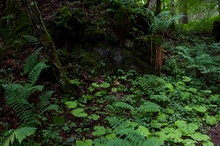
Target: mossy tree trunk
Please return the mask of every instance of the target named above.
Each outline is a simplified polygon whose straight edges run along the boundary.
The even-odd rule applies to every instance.
[[[40,12],[37,5],[35,1],[31,0],[24,0],[25,4],[29,12],[29,14],[32,20],[32,22],[36,30],[38,36],[37,36],[40,41],[42,44],[47,56],[48,56],[49,60],[52,65],[53,71],[57,81],[58,81],[60,85],[65,92],[67,92],[70,90],[71,86],[70,81],[65,72],[62,65],[59,60],[58,55],[57,55],[55,46],[50,35],[47,30]]]
[[[147,9],[146,14],[149,14],[154,8],[156,4],[157,0],[148,0],[148,1],[145,6]]]

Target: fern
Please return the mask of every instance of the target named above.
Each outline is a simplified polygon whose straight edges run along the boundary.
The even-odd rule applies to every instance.
[[[118,108],[125,109],[133,110],[135,108],[133,106],[127,103],[118,101],[119,102],[114,102],[113,105]]]
[[[42,70],[48,67],[49,66],[45,64],[47,63],[41,62],[40,62],[36,65],[35,66],[31,71],[28,76],[29,83],[32,85],[34,85],[38,79],[39,76]]]
[[[11,105],[12,107],[21,119],[22,120],[26,122],[33,120],[33,111],[34,107],[27,101],[27,97],[28,97],[30,93],[27,93],[27,90],[22,86],[18,84],[3,84],[3,86],[5,90],[5,96],[6,96],[5,100],[7,105]]]
[[[111,143],[113,145],[117,145],[117,142],[121,144],[122,145],[121,141],[122,142],[126,145],[137,146],[143,146],[143,144],[146,140],[146,138],[149,134],[150,135],[149,131],[146,127],[142,126],[138,126],[138,124],[129,120],[117,119],[119,118],[113,117],[109,118],[108,116],[107,120],[108,120],[110,124],[113,129],[113,132],[116,134],[117,138],[108,142]]]
[[[39,102],[37,108],[41,111],[45,109],[49,104],[50,103],[49,100],[54,92],[55,91],[47,91],[43,93],[39,98]]]
[[[43,60],[43,62],[37,62],[37,60],[40,49],[39,49],[33,53],[27,60],[25,64],[25,69],[26,73],[29,72],[28,78],[28,82],[23,86],[20,84],[4,84],[2,85],[5,90],[5,96],[6,104],[11,106],[20,118],[22,120],[26,123],[33,121],[35,117],[36,119],[37,114],[38,113],[34,112],[36,108],[31,104],[28,102],[28,98],[32,95],[31,94],[37,91],[42,91],[44,87],[43,85],[34,85],[38,79],[38,78],[40,74],[43,69],[48,67]],[[41,97],[40,95],[40,101],[38,107],[41,112],[44,110],[49,103],[49,99],[52,95],[53,91],[47,91],[49,92],[45,92]],[[47,110],[52,109],[51,107]]]
[[[146,93],[144,94],[151,95],[156,94],[162,92],[165,88],[166,81],[163,79],[154,75],[146,75],[142,77],[139,77],[132,83],[137,86],[137,87],[140,91],[141,92]]]
[[[105,145],[107,146],[134,146],[127,140],[122,139],[120,138],[116,138],[118,139],[114,139],[110,141]]]
[[[19,140],[17,141],[21,144],[22,141],[27,137],[34,134],[36,130],[36,128],[34,127],[20,127],[14,130],[11,130],[9,131],[10,135],[6,138],[2,145],[3,146],[10,146],[10,144],[11,144],[16,140],[14,139]]]
[[[35,66],[36,66],[39,61],[38,59],[38,55],[39,55],[42,48],[40,48],[38,49],[27,58],[24,65],[24,73],[26,74],[30,72],[34,67]]]
[[[157,104],[149,101],[146,102],[144,102],[139,108],[138,106],[137,112],[140,117],[142,117],[146,115],[146,113],[151,113],[160,112],[161,107]]]
[[[28,35],[23,35],[22,37],[28,41],[34,44],[34,45],[38,45],[39,43],[39,41],[36,37]]]

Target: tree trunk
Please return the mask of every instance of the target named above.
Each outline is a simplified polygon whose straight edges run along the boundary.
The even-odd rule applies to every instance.
[[[175,14],[175,4],[174,0],[171,0],[172,14],[171,13],[172,17],[173,18]],[[175,30],[175,27],[174,20],[170,26],[170,30],[173,31]]]
[[[183,16],[181,18],[180,23],[183,24],[188,24],[188,20],[187,9],[187,1],[185,0],[179,0],[180,2],[180,12]]]
[[[157,0],[148,0],[147,4],[144,6],[147,8],[147,12],[145,13],[149,14],[153,9],[156,4]]]
[[[48,56],[49,60],[52,65],[53,72],[55,76],[56,79],[60,85],[62,89],[66,92],[70,89],[71,86],[70,81],[65,72],[62,66],[56,53],[56,49],[51,37],[47,30],[40,12],[35,1],[31,0],[25,0],[25,3],[27,8],[29,12],[29,14],[32,20],[32,22],[36,30],[38,39],[39,39],[42,44],[47,56]]]
[[[220,16],[220,0],[218,0],[218,10]]]
[[[156,5],[156,10],[155,15],[158,15],[161,11],[161,3],[162,5],[161,0],[157,0]]]

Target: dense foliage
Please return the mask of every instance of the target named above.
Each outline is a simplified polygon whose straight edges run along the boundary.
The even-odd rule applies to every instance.
[[[31,29],[24,30],[23,25],[13,34],[10,25],[15,29],[21,14],[2,17],[1,25],[3,29],[0,32],[6,46],[0,46],[0,53],[15,50],[9,58],[24,59],[18,57],[17,50],[25,50],[20,47],[29,47],[35,51],[29,52],[22,66],[16,70],[11,66],[0,69],[0,77],[4,76],[0,81],[0,87],[1,101],[5,104],[0,106],[0,145],[5,146],[14,145],[30,146],[28,145],[41,146],[47,145],[106,146],[193,146],[197,145],[214,146],[213,140],[209,133],[210,128],[218,124],[220,120],[220,95],[219,91],[220,85],[220,43],[216,41],[215,36],[212,31],[213,23],[219,20],[217,2],[212,0],[207,1],[195,0],[193,4],[190,0],[183,1],[175,1],[175,10],[180,15],[171,15],[171,1],[165,0],[161,5],[163,11],[156,15],[154,11],[147,13],[146,1],[104,0],[100,2],[87,0],[82,3],[78,2],[79,8],[70,9],[71,3],[58,9],[51,17],[52,22],[46,23],[55,41],[55,45],[61,47],[56,51],[66,71],[67,75],[71,77],[70,84],[73,85],[71,89],[74,94],[63,92],[53,77],[53,64],[49,61],[37,38],[29,34]],[[105,42],[120,46],[119,48],[127,50],[136,55],[140,56],[138,62],[140,64],[148,69],[134,70],[138,67],[128,63],[130,68],[125,70],[119,67],[118,62],[127,67],[122,60],[123,56],[117,49],[115,54],[108,55],[116,60],[106,60],[96,57],[96,53],[90,53],[90,45],[106,47],[102,54],[108,54],[104,51],[112,48],[100,45],[100,38],[102,38],[101,43]],[[189,20],[189,24],[182,24],[178,21],[187,13]],[[12,113],[13,119],[5,117],[3,113]],[[110,61],[113,65],[113,69],[106,69]],[[6,65],[15,63],[8,59]],[[71,48],[70,46],[82,47],[79,49]],[[144,64],[142,60],[147,60],[149,64]],[[205,9],[202,15],[196,15]],[[64,50],[61,46],[65,41]],[[197,8],[199,3],[203,3]],[[78,61],[81,57],[83,61]]]

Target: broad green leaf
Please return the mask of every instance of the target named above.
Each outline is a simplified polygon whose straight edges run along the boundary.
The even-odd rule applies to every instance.
[[[114,93],[117,92],[117,88],[113,88],[110,90]]]
[[[100,116],[95,114],[90,114],[92,115],[88,116],[89,119],[98,120]]]
[[[105,134],[105,128],[102,126],[95,126],[94,129],[96,131],[92,132],[92,135],[97,137],[101,136]]]
[[[213,116],[206,115],[205,120],[206,118],[206,123],[213,126],[214,125],[218,123],[218,120]]]
[[[167,117],[166,114],[159,113],[158,117],[157,115],[157,120],[160,121],[164,121],[162,122],[166,121]]]
[[[93,143],[91,139],[88,139],[84,141],[76,141],[76,146],[92,146],[92,142]]]
[[[104,90],[102,90],[97,92],[96,91],[95,96],[101,97],[100,96],[106,95],[108,93]]]
[[[195,141],[191,139],[185,139],[181,142],[185,145],[183,146],[195,146],[196,141]]]
[[[191,134],[195,133],[195,131],[199,128],[198,124],[194,123],[190,123],[189,125],[188,123],[188,130],[187,134]]]
[[[179,120],[175,122],[175,125],[180,129],[182,130],[180,131],[186,131],[187,129],[187,125],[186,121]]]
[[[206,141],[202,143],[202,146],[214,146],[214,144],[210,141]]]
[[[101,85],[100,83],[100,87],[105,88],[107,88],[111,85],[109,83],[105,82],[104,81]]]
[[[75,80],[70,80],[70,84],[77,85],[75,86],[79,86],[81,82],[77,79],[73,79]]]
[[[199,132],[195,133],[191,135],[190,135],[194,140],[199,141],[205,141],[210,140],[210,137],[204,134],[198,133]]]
[[[191,80],[191,78],[187,76],[183,76],[182,78],[184,79],[181,81],[186,82],[190,82]]]
[[[93,96],[92,98],[92,95],[82,95],[82,98],[89,100],[92,100]]]
[[[65,102],[65,103],[68,109],[75,108],[77,106],[77,102],[75,101],[69,101]]]
[[[138,129],[136,130],[137,132],[138,133],[143,136],[148,137],[150,134],[149,130],[147,130],[149,129],[143,126],[138,126]]]
[[[160,124],[158,120],[152,120],[150,124],[152,126],[150,127],[156,128],[160,128],[162,126],[161,122]]]
[[[58,116],[54,116],[53,118],[53,122],[56,124],[60,125],[64,123],[65,119],[64,117]]]
[[[165,84],[166,88],[167,87],[169,92],[173,92],[174,88],[172,84],[170,83]]]
[[[72,110],[72,112],[71,112],[74,116],[79,117],[87,117],[88,115],[84,110],[83,108],[80,108]]]
[[[199,106],[195,108],[195,110],[201,113],[205,113],[207,110],[208,109],[204,106]]]
[[[168,139],[168,138],[167,134],[163,133],[165,132],[160,131],[153,133],[153,134],[160,138],[160,140],[164,141]]]
[[[100,86],[96,83],[92,83],[92,86],[96,88]]]

